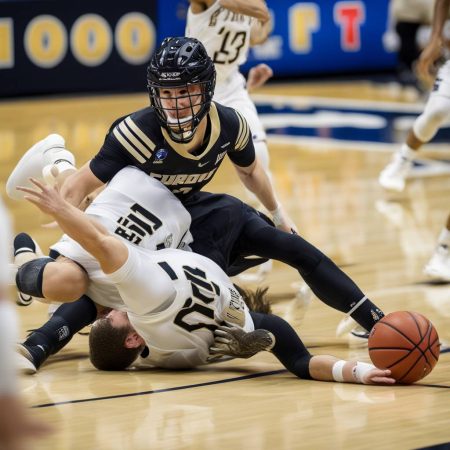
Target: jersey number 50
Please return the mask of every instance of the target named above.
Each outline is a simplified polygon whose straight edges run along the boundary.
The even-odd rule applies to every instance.
[[[193,297],[198,302],[194,302],[192,298],[188,298],[182,308],[174,319],[174,323],[189,332],[191,332],[202,328],[206,328],[213,332],[218,327],[214,322],[214,309],[206,306],[215,300],[215,296],[220,295],[220,289],[216,284],[207,280],[205,272],[197,268],[193,268],[188,266],[183,266],[184,275],[191,282]],[[187,322],[183,319],[190,314],[197,312],[214,323],[206,323],[202,322],[192,323]]]

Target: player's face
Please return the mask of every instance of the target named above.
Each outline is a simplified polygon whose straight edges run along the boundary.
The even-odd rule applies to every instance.
[[[174,123],[178,126],[184,122],[188,122],[192,119],[193,115],[198,113],[201,107],[202,98],[203,98],[201,86],[197,84],[176,88],[164,88],[159,90],[161,105],[165,112],[169,124]]]

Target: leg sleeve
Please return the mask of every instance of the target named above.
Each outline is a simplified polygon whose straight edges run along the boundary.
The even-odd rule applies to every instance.
[[[296,269],[307,283],[318,298],[331,307],[344,312],[348,312],[352,302],[358,301],[365,296],[357,285],[325,255],[315,247],[300,236],[283,232],[269,225],[257,215],[253,215],[246,225],[244,232],[239,242],[239,247],[242,252],[281,261]]]
[[[384,316],[383,312],[365,296],[356,284],[325,255],[318,249],[298,235],[286,233],[277,229],[269,224],[260,216],[253,213],[247,221],[238,244],[238,251],[245,255],[255,255],[284,262],[297,270],[317,297],[327,305],[342,312],[351,314],[352,318],[369,331],[378,320]]]
[[[311,379],[309,371],[309,362],[312,356],[307,349],[291,325],[283,319],[275,315],[250,312],[256,329],[264,329],[270,331],[275,337],[276,342],[274,347],[272,348],[272,352],[287,369],[298,377],[305,379]]]

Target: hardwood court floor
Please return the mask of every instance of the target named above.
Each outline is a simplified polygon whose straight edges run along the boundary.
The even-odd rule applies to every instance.
[[[25,402],[34,408],[31,414],[55,425],[55,434],[34,444],[36,449],[240,449],[369,449],[374,448],[411,449],[450,441],[449,417],[450,391],[450,354],[444,352],[432,375],[414,386],[379,387],[302,381],[287,373],[271,354],[261,354],[249,360],[237,360],[189,371],[172,372],[161,370],[104,373],[94,370],[87,359],[87,336],[77,335],[61,353],[50,360],[37,375],[21,378]],[[450,285],[430,284],[421,271],[450,210],[450,176],[410,181],[406,192],[393,198],[378,186],[376,177],[389,158],[389,153],[335,149],[317,150],[300,141],[290,145],[270,145],[271,165],[280,198],[297,223],[301,234],[335,260],[384,311],[415,310],[428,316],[435,324],[442,340],[450,340]],[[148,102],[145,94],[61,99],[20,100],[0,103],[0,179],[4,193],[4,182],[23,151],[52,131],[62,134],[82,165],[97,151],[110,124],[115,118],[144,106]],[[368,361],[367,350],[348,347],[346,340],[335,338],[335,328],[342,315],[314,299],[308,309],[295,295],[300,284],[299,275],[293,270],[276,262],[264,284],[269,285],[274,311],[292,322],[312,352]],[[60,236],[58,230],[40,227],[49,220],[30,205],[7,200],[17,231],[29,231],[45,249]],[[318,84],[309,86],[270,87],[265,92],[343,97],[343,92],[354,93],[353,84],[335,86]],[[220,170],[210,188],[247,198],[228,162]],[[20,310],[23,334],[45,322],[47,307],[40,303]],[[398,100],[369,84],[360,85],[364,98]]]

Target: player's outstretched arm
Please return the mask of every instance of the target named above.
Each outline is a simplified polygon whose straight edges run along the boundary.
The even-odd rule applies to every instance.
[[[256,159],[251,165],[244,167],[234,164],[234,165],[241,180],[247,189],[254,193],[264,206],[271,214],[276,227],[286,232],[290,233],[298,231],[296,226],[276,198],[271,181],[258,159]]]
[[[312,356],[309,365],[309,371],[312,379],[323,381],[331,381],[366,384],[394,384],[396,380],[390,377],[392,371],[388,370],[377,369],[374,365],[362,362],[339,360],[333,356],[326,355]]]
[[[63,231],[80,244],[83,248],[94,256],[99,262],[104,273],[112,273],[121,267],[126,261],[128,257],[128,250],[125,244],[118,239],[108,233],[103,227],[80,210],[69,203],[62,197],[57,187],[52,187],[44,184],[33,178],[29,180],[37,187],[35,189],[24,187],[16,188],[27,194],[24,198],[37,206],[41,211],[52,216],[57,222]]]
[[[248,332],[236,327],[219,327],[215,334],[215,341],[210,350],[211,357],[208,361],[212,362],[222,356],[230,356],[236,358],[247,358],[261,351],[271,351],[283,364],[290,371],[301,378],[318,380],[366,384],[394,384],[395,380],[391,378],[389,370],[381,370],[370,364],[353,361],[343,361],[329,355],[311,356],[293,328],[285,321],[277,316],[251,312],[251,315],[257,328],[254,332]]]

